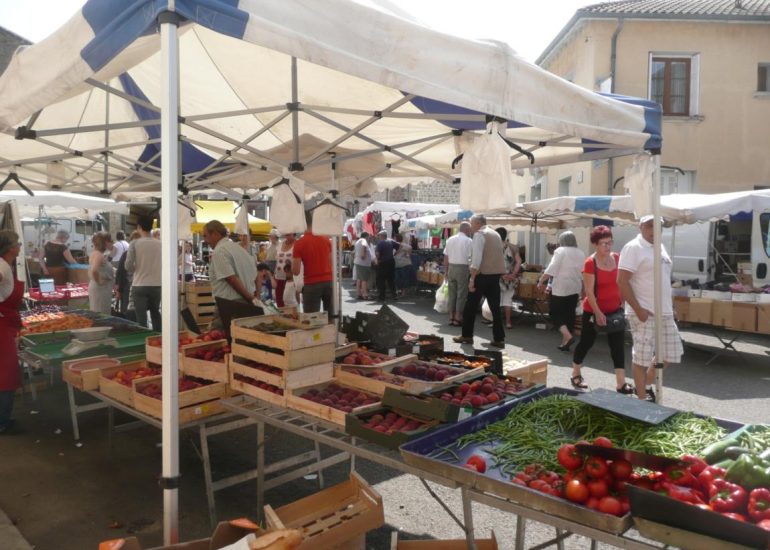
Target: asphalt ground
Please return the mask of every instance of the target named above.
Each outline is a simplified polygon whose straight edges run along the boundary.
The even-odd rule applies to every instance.
[[[24,433],[0,438],[0,508],[35,549],[82,550],[96,547],[99,541],[135,533],[147,548],[162,543],[162,495],[157,483],[161,462],[160,431],[148,426],[114,435],[111,449],[108,440],[106,411],[96,411],[80,415],[81,447],[74,445],[69,419],[65,384],[58,382],[38,395],[37,401],[17,399],[16,416]],[[708,331],[683,329],[684,340],[705,347],[706,351],[686,346],[683,362],[664,371],[665,405],[744,423],[770,422],[770,336],[745,335],[735,344],[740,354],[728,352],[705,364],[723,346]],[[383,496],[386,524],[367,535],[367,549],[389,549],[391,533],[398,529],[402,538],[463,538],[463,532],[414,476],[404,475],[358,459],[357,470]],[[183,431],[180,446],[181,487],[179,525],[183,541],[209,535],[203,475],[197,452],[197,432]],[[549,361],[548,386],[569,387],[570,355],[555,349],[560,339],[556,332],[536,328],[533,318],[524,315],[506,335],[506,352],[511,357],[534,360],[546,357]],[[253,468],[256,460],[256,429],[252,427],[214,437],[210,445],[214,479]],[[414,332],[445,335],[446,349],[461,349],[450,340],[460,329],[446,325],[446,316],[433,312],[433,300],[427,293],[408,297],[392,305]],[[476,537],[486,537],[494,529],[501,548],[513,548],[516,517],[475,503],[473,508]],[[256,517],[256,492],[252,481],[216,493],[218,518]],[[607,346],[599,339],[586,360],[583,375],[591,387],[614,388],[614,376]],[[312,448],[310,442],[267,428],[267,462]],[[301,479],[266,492],[266,501],[276,507],[317,491],[316,480]],[[554,536],[554,528],[528,521],[526,547],[539,544]],[[460,519],[463,515],[458,491],[434,485],[435,492]],[[343,312],[377,311],[379,304],[351,300],[349,289],[344,291]],[[326,486],[346,480],[348,473],[347,465],[338,465],[326,471]],[[490,340],[491,330],[477,322],[475,348]],[[590,547],[587,539],[572,536],[564,542],[567,549]],[[116,421],[130,419],[117,413]],[[630,365],[630,346],[626,358]]]

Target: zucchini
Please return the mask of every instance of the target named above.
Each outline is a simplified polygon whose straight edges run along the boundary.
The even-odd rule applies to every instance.
[[[737,459],[740,455],[748,453],[751,454],[755,454],[749,449],[744,447],[738,446],[731,446],[724,449],[724,454],[727,458],[732,459]]]

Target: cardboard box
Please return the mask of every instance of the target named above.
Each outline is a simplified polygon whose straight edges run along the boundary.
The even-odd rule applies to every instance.
[[[728,328],[741,331],[750,332],[757,332],[757,307],[755,303],[732,302],[732,318]]]
[[[757,305],[757,332],[765,334],[770,334],[770,304],[762,303]]]
[[[695,323],[712,324],[712,310],[713,300],[702,298],[690,298],[689,309],[687,321]]]
[[[688,321],[690,299],[689,296],[675,296],[673,299],[673,308],[675,315],[676,319],[683,321]]]
[[[733,302],[724,300],[715,300],[712,304],[712,319],[711,323],[712,325],[725,327],[730,326],[732,320],[733,310]]]
[[[259,526],[245,519],[219,523],[215,529],[211,537],[203,539],[154,548],[149,550],[217,550],[234,543],[253,532],[259,536],[262,532]],[[136,537],[127,538],[104,541],[99,544],[99,550],[144,550]]]
[[[89,283],[88,268],[87,264],[81,267],[75,268],[67,268],[67,274],[68,282],[75,284],[80,283]]]
[[[533,298],[536,290],[536,285],[532,283],[526,283],[522,282],[518,285],[516,294],[518,297],[525,298]]]
[[[468,547],[465,539],[449,540],[399,540],[398,532],[394,531],[392,534],[390,550],[464,550]],[[493,531],[490,539],[475,539],[475,543],[477,550],[498,550],[497,540]]]

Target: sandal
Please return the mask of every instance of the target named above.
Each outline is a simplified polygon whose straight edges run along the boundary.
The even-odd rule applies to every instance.
[[[626,395],[633,395],[635,394],[635,390],[633,386],[628,383],[624,383],[621,387],[616,389],[617,392]]]
[[[583,377],[579,374],[580,375],[572,376],[570,379],[571,384],[575,389],[582,390],[588,389],[588,385],[584,381]]]

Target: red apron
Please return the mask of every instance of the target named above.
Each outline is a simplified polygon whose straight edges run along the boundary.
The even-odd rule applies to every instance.
[[[14,283],[14,290],[4,302],[0,302],[0,349],[0,387],[0,391],[9,391],[16,390],[21,384],[21,375],[18,360],[16,338],[21,327],[21,320],[19,311],[23,298],[24,284],[16,279]]]

